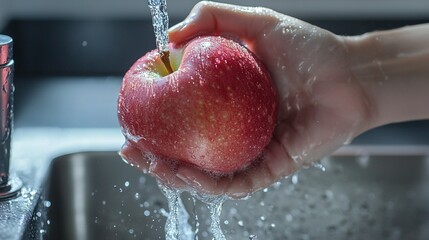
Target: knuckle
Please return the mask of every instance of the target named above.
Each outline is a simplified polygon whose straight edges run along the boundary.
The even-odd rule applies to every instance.
[[[213,6],[214,3],[210,1],[202,1],[198,2],[194,7],[194,10],[199,11],[201,11],[209,7]]]

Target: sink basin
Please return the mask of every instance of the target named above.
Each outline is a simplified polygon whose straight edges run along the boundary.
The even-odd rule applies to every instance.
[[[116,152],[83,152],[59,157],[52,161],[49,175],[46,181],[46,186],[44,194],[41,198],[34,218],[39,224],[30,235],[37,235],[44,239],[129,239],[135,235],[147,239],[161,239],[157,237],[163,235],[163,227],[165,220],[159,213],[157,217],[145,217],[145,211],[148,205],[152,215],[154,209],[166,208],[166,202],[153,178],[143,175],[137,169],[126,164],[122,161]]]
[[[397,147],[381,151],[341,151],[333,156],[322,160],[322,167],[305,169],[265,190],[259,192],[246,200],[229,200],[225,202],[221,217],[221,225],[227,239],[248,239],[253,235],[263,239],[429,239],[429,159],[427,154],[423,152],[401,150]],[[79,152],[60,156],[52,160],[50,170],[44,186],[44,191],[33,214],[33,220],[26,231],[26,239],[165,239],[164,226],[168,210],[166,198],[162,194],[153,178],[124,163],[114,151],[98,151],[96,152]],[[191,216],[189,222],[194,229],[199,221],[198,236],[202,239],[210,239],[211,234],[208,228],[208,211],[205,205],[198,201],[194,202],[188,194],[182,194],[182,200]],[[195,217],[194,213],[198,213],[198,221]]]

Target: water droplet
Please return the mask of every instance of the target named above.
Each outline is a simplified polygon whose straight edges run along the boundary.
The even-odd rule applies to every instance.
[[[359,165],[360,166],[363,168],[364,168],[368,167],[370,159],[369,155],[363,154],[365,155],[362,155],[357,158],[357,162]]]
[[[277,190],[278,188],[279,190],[281,186],[281,182],[277,182],[273,184],[273,188]]]
[[[296,174],[294,174],[291,179],[291,180],[294,185],[298,183],[298,175]]]
[[[49,208],[51,206],[51,202],[46,200],[46,201],[43,202],[44,206],[47,208]]]
[[[144,185],[146,181],[146,178],[143,176],[142,175],[139,179],[139,183],[140,185]]]
[[[330,190],[326,190],[322,196],[322,199],[327,200],[332,200],[333,198],[333,192]]]
[[[129,187],[130,185],[129,181],[126,181],[124,184],[125,187]]]
[[[257,235],[252,235],[254,234],[250,235],[249,236],[249,240],[257,240]]]
[[[323,172],[327,171],[326,170],[326,168],[319,162],[314,162],[312,166],[316,168],[321,170]]]

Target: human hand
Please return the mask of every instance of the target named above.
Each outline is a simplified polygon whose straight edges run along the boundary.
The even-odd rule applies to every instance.
[[[244,197],[253,192],[266,187],[292,173],[304,165],[309,165],[330,153],[366,129],[369,116],[368,100],[363,89],[350,73],[347,56],[347,50],[342,38],[320,28],[268,9],[244,7],[208,2],[199,2],[185,20],[171,29],[169,35],[171,42],[181,44],[199,35],[208,34],[236,36],[265,63],[276,85],[279,98],[279,116],[278,123],[271,142],[267,147],[261,158],[248,168],[226,177],[214,177],[192,166],[176,164],[163,161],[153,161],[129,142],[123,146],[121,155],[131,163],[140,164],[140,168],[154,175],[163,183],[178,188],[191,188],[211,194],[225,194],[234,198]],[[145,163],[141,163],[142,158],[148,159]]]

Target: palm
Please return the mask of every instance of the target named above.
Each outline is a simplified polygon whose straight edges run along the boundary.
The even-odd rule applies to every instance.
[[[265,38],[258,39],[253,44],[255,52],[263,59],[273,76],[278,88],[280,99],[280,108],[279,125],[275,133],[274,140],[278,142],[278,147],[282,146],[284,153],[283,158],[290,157],[300,164],[312,162],[332,151],[355,135],[360,131],[362,117],[365,117],[366,106],[361,87],[355,82],[348,70],[345,50],[339,39],[329,32],[299,22],[296,26],[287,25],[283,28],[276,26],[275,31],[267,33]],[[273,46],[268,48],[263,46]]]
[[[280,98],[279,122],[271,142],[267,148],[262,161],[255,167],[250,169],[246,172],[236,174],[230,184],[231,188],[227,190],[228,194],[237,196],[266,187],[279,179],[292,173],[302,165],[311,163],[330,153],[361,131],[361,123],[367,109],[361,87],[356,84],[348,71],[345,50],[339,39],[329,32],[299,22],[296,26],[289,25],[282,28],[277,25],[274,31],[267,30],[260,38],[251,43],[252,49],[266,64],[277,86]]]

